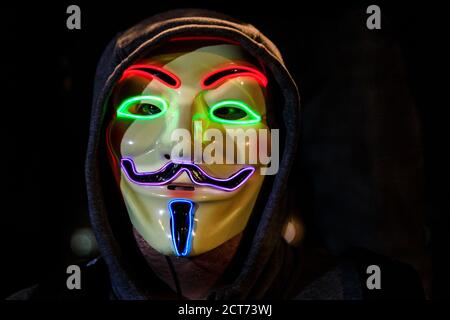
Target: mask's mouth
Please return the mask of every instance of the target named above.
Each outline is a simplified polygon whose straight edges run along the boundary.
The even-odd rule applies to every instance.
[[[175,184],[171,184],[167,186],[167,189],[173,191],[195,191],[195,187],[192,185],[183,185]]]
[[[187,173],[190,179],[194,184],[202,186],[207,186],[227,191],[233,191],[239,188],[252,176],[255,171],[254,167],[249,166],[242,169],[233,174],[229,177],[224,179],[212,177],[195,164],[191,163],[177,163],[170,161],[157,171],[149,172],[137,172],[134,161],[129,158],[123,158],[121,161],[121,166],[124,173],[125,173],[129,180],[138,185],[153,186],[159,186],[168,184],[176,178],[183,172]],[[196,189],[192,186],[185,186],[172,184],[168,186],[168,189],[173,188],[173,190],[184,188],[188,188],[188,190],[194,191]]]

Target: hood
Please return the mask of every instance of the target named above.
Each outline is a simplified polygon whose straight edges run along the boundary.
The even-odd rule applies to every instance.
[[[209,298],[224,299],[262,298],[271,287],[283,285],[277,281],[284,259],[285,244],[281,232],[288,211],[283,209],[286,201],[286,194],[290,169],[294,159],[299,131],[299,97],[297,87],[285,66],[280,53],[274,44],[254,27],[217,13],[204,10],[176,10],[154,16],[119,34],[110,42],[100,59],[96,73],[86,164],[86,178],[90,219],[98,244],[100,252],[106,263],[108,268],[114,293],[120,299],[147,299],[152,297],[134,264],[134,260],[128,257],[130,249],[125,247],[111,213],[109,202],[113,196],[109,193],[103,172],[108,165],[102,161],[101,152],[105,111],[110,92],[124,70],[144,51],[173,37],[210,36],[225,38],[239,43],[249,54],[262,61],[278,92],[277,103],[274,107],[280,118],[280,156],[279,171],[271,180],[269,195],[263,199],[265,203],[259,203],[256,208],[260,208],[259,218],[251,233],[251,244],[242,256],[240,267],[227,286],[212,293]]]

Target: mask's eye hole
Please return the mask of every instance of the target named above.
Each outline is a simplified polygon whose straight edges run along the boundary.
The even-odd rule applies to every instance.
[[[254,111],[246,104],[240,101],[232,100],[227,100],[214,104],[209,110],[209,114],[212,120],[220,123],[229,124],[252,124],[257,123],[261,121],[261,116]]]
[[[231,106],[223,106],[219,108],[216,108],[213,112],[214,115],[219,118],[229,120],[236,120],[244,118],[247,114],[244,110]]]
[[[157,96],[145,95],[141,96],[137,96],[129,98],[122,102],[117,111],[117,116],[124,118],[137,119],[148,120],[157,118],[163,115],[167,110],[168,106],[167,102],[163,99]]]
[[[161,112],[161,109],[155,105],[154,104],[146,103],[143,103],[135,105],[133,113],[135,114],[142,115],[153,115],[157,114]]]

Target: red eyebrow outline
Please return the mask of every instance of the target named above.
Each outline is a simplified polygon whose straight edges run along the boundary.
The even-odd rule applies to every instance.
[[[120,81],[130,76],[134,76],[134,75],[143,77],[151,80],[155,79],[159,81],[165,85],[171,88],[176,89],[180,87],[181,83],[180,79],[175,75],[167,70],[161,67],[153,65],[141,64],[133,65],[124,71]]]
[[[259,84],[266,88],[268,81],[265,75],[258,70],[254,68],[245,66],[229,66],[212,71],[204,76],[201,82],[202,89],[206,90],[214,88],[222,84],[226,81],[233,78],[241,76],[248,76],[252,77],[257,80]]]

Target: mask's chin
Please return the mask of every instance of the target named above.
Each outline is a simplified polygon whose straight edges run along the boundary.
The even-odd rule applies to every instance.
[[[247,223],[263,181],[264,177],[258,174],[253,174],[244,184],[234,191],[226,191],[206,186],[194,185],[184,173],[166,185],[156,186],[146,186],[135,184],[122,172],[120,187],[132,224],[145,241],[154,249],[163,255],[189,257],[196,256],[212,250],[220,246],[243,231]]]

